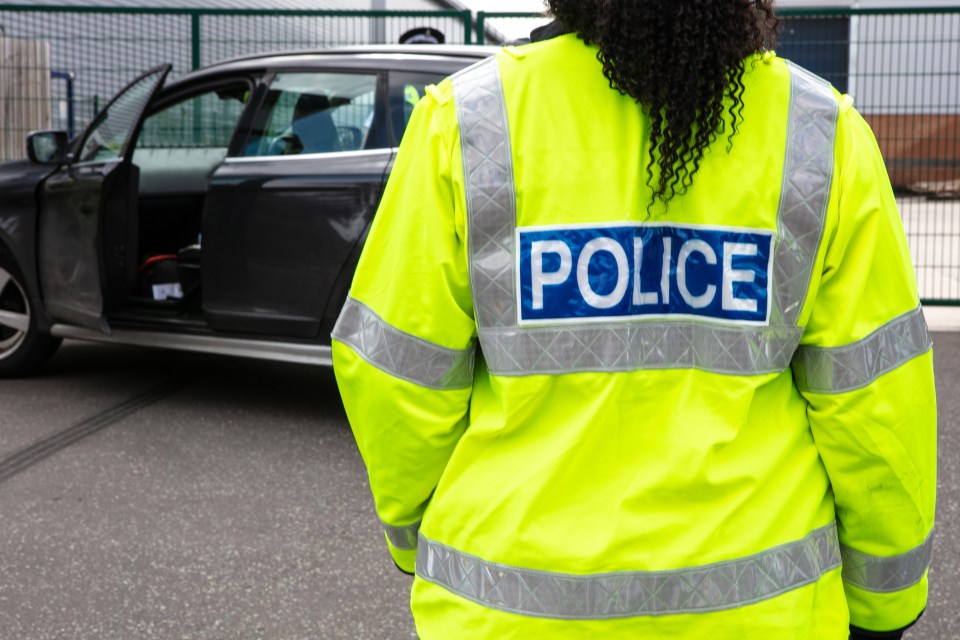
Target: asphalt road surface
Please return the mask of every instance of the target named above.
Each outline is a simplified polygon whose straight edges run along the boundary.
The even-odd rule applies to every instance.
[[[407,605],[410,579],[394,569],[384,547],[361,461],[343,414],[331,372],[319,368],[68,342],[38,378],[0,381],[0,639],[316,639],[387,640],[416,638]],[[960,510],[960,333],[935,333],[940,407],[940,496],[930,603],[925,617],[906,637],[927,640],[960,638]]]

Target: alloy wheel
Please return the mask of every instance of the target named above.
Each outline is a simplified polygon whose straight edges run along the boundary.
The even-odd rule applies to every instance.
[[[15,353],[26,337],[31,325],[30,306],[24,289],[14,276],[0,265],[0,360]]]

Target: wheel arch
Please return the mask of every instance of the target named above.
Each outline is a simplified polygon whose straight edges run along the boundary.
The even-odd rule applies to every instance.
[[[14,245],[10,237],[3,228],[0,228],[0,262],[7,261],[16,267],[22,279],[22,284],[26,289],[30,304],[37,321],[38,328],[45,333],[49,333],[53,323],[43,304],[37,275],[35,253],[31,248],[27,256],[19,255],[13,249]],[[30,235],[35,237],[35,233]]]
[[[0,256],[12,261],[20,271],[31,304],[35,311],[38,325],[42,331],[48,332],[52,322],[43,304],[39,282],[37,246],[39,214],[43,183],[57,168],[23,160],[3,164],[0,168]]]

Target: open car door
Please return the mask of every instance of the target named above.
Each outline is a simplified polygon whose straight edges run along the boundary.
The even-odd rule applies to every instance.
[[[133,141],[141,125],[147,107],[162,85],[172,65],[164,65],[150,70],[129,84],[96,116],[86,131],[69,162],[47,179],[41,188],[38,237],[38,264],[42,295],[47,311],[56,320],[109,332],[103,311],[116,299],[131,288],[136,274],[136,254],[138,169],[130,159]]]

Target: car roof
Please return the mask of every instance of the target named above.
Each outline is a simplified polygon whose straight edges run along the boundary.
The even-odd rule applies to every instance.
[[[419,44],[415,45],[363,45],[336,47],[324,49],[316,49],[294,50],[262,53],[238,57],[216,63],[212,66],[235,63],[253,59],[300,56],[315,56],[322,57],[344,55],[348,56],[357,55],[382,55],[386,56],[401,55],[415,57],[421,57],[427,55],[449,57],[463,57],[480,59],[488,57],[501,50],[499,46],[477,45],[442,45]]]
[[[253,71],[278,67],[294,68],[311,66],[323,61],[324,66],[351,68],[368,68],[410,70],[432,66],[449,67],[458,60],[468,64],[488,57],[498,52],[501,47],[473,45],[366,45],[321,49],[268,52],[229,59],[209,65],[185,75],[177,80],[176,85],[199,80],[208,75],[235,72]]]

